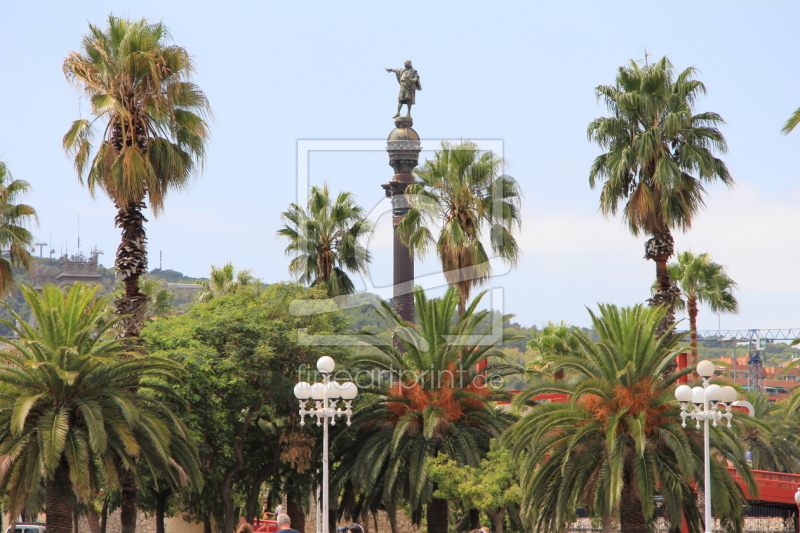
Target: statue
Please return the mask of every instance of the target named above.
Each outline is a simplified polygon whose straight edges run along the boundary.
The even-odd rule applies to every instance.
[[[403,69],[396,69],[386,68],[386,71],[395,73],[400,86],[400,90],[398,98],[398,104],[397,113],[393,118],[399,117],[403,104],[408,105],[408,112],[406,116],[410,116],[411,107],[415,102],[415,94],[416,90],[421,90],[421,85],[419,80],[419,76],[416,70],[412,68],[412,64],[410,60],[406,60]]]

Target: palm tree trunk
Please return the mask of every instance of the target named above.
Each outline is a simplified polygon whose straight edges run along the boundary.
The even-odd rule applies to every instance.
[[[69,477],[69,467],[63,456],[54,473],[53,478],[46,481],[46,527],[48,532],[53,533],[72,533],[72,513],[71,498],[72,492]]]
[[[169,488],[156,493],[156,508],[155,512],[156,526],[156,533],[165,533],[165,516],[168,498],[172,495],[172,490]]]
[[[613,527],[614,523],[612,515],[603,514],[601,518],[602,524],[602,529],[603,533],[613,533]]]
[[[305,513],[304,513],[296,495],[290,490],[287,494],[287,513],[292,521],[292,528],[303,533],[305,530]]]
[[[387,508],[386,513],[387,511],[388,518],[390,525],[391,533],[399,533],[399,530],[397,520],[397,513],[396,509],[392,508]]]
[[[656,332],[659,337],[664,335],[669,328],[675,324],[675,299],[680,295],[680,291],[671,279],[667,266],[667,262],[674,253],[674,241],[668,228],[662,231],[655,233],[653,237],[645,243],[645,258],[654,261],[656,265],[657,293],[647,301],[652,307],[661,306],[666,306],[666,313],[659,325]]]
[[[121,337],[125,338],[138,339],[132,343],[137,345],[139,335],[144,323],[148,297],[139,291],[139,278],[147,272],[146,234],[143,223],[147,221],[141,211],[146,207],[144,202],[133,202],[125,206],[118,208],[118,213],[115,219],[116,226],[122,229],[121,241],[116,254],[115,265],[118,275],[122,276],[125,289],[124,296],[115,301],[117,313],[123,317],[120,322],[122,329]]]
[[[449,504],[448,500],[439,498],[433,498],[431,502],[428,506],[427,516],[428,520],[428,533],[448,533],[449,511]]]
[[[120,521],[121,533],[136,533],[138,501],[138,486],[133,472],[122,466],[118,472],[121,488]]]
[[[691,334],[691,356],[690,365],[696,365],[698,362],[698,353],[697,344],[698,340],[697,335],[697,325],[696,321],[698,313],[698,303],[696,297],[689,297],[687,300],[687,306],[689,318]]]
[[[624,475],[627,478],[623,486],[620,502],[620,523],[621,531],[625,533],[648,533],[649,529],[642,508],[642,503],[630,479],[633,475],[632,472],[628,472]]]

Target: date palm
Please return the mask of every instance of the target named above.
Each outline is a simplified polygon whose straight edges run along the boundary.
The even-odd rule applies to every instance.
[[[692,428],[681,429],[679,409],[673,393],[677,379],[692,369],[671,372],[673,360],[680,351],[678,336],[655,333],[667,309],[638,306],[620,309],[612,305],[601,305],[599,315],[589,312],[600,342],[592,342],[581,330],[572,331],[581,348],[573,355],[560,358],[553,368],[567,370],[568,379],[559,380],[549,377],[538,379],[513,400],[517,407],[524,408],[536,397],[545,394],[567,394],[568,400],[562,403],[542,403],[531,408],[506,435],[522,463],[523,510],[536,532],[563,531],[566,523],[572,521],[577,508],[582,507],[610,524],[609,517],[619,517],[622,532],[645,533],[655,519],[654,495],[660,494],[664,500],[664,510],[671,524],[676,525],[685,517],[692,531],[703,531],[694,486],[702,487],[703,459],[702,433]],[[744,496],[720,460],[711,464],[714,489],[713,496],[716,514],[737,531],[741,531]],[[727,436],[721,427],[713,430],[715,451],[736,466],[754,490],[752,477],[744,460],[744,450],[740,442]]]
[[[356,289],[346,271],[353,273],[365,272],[372,257],[364,246],[364,240],[372,233],[373,225],[365,216],[363,209],[356,204],[353,193],[341,192],[333,199],[327,185],[322,187],[312,186],[306,208],[294,203],[281,215],[285,225],[276,233],[290,241],[285,250],[287,255],[295,255],[289,266],[290,272],[298,277],[300,282],[311,286],[324,285],[330,297],[352,294]]]
[[[147,259],[144,209],[147,201],[155,216],[162,212],[167,192],[185,188],[204,159],[208,134],[207,118],[211,110],[205,95],[191,80],[195,64],[185,48],[171,44],[168,29],[161,23],[152,23],[147,20],[131,21],[110,15],[106,30],[90,24],[88,34],[83,37],[81,51],[69,53],[62,67],[69,82],[84,93],[90,104],[88,115],[73,122],[63,139],[64,149],[72,155],[79,178],[93,195],[99,190],[107,194],[117,209],[115,224],[122,229],[122,241],[116,252],[115,267],[125,286],[125,294],[114,303],[122,318],[123,337],[139,337],[147,305],[147,296],[139,289],[139,279],[147,270]],[[102,133],[99,142],[93,146],[95,124],[99,121]]]
[[[597,157],[591,167],[589,181],[592,189],[601,184],[600,209],[606,217],[620,211],[634,237],[644,232],[652,237],[645,244],[645,258],[656,262],[657,291],[650,301],[651,305],[664,305],[668,310],[658,332],[663,333],[674,321],[674,302],[680,292],[670,278],[667,263],[674,252],[673,230],[687,230],[704,204],[705,185],[719,181],[730,187],[734,184],[726,166],[714,153],[726,151],[726,141],[717,127],[725,122],[718,114],[711,112],[695,113],[695,100],[706,92],[705,84],[695,79],[696,69],[688,68],[676,74],[671,62],[665,57],[655,63],[642,65],[632,60],[628,66],[620,67],[614,85],[601,85],[596,88],[597,97],[605,102],[612,116],[595,119],[588,127],[588,138],[607,152]]]
[[[8,258],[0,256],[0,296],[4,295],[14,286],[13,267],[20,266],[29,269],[31,264],[30,250],[33,242],[33,235],[25,226],[31,221],[37,221],[37,214],[34,208],[26,204],[16,203],[21,196],[29,192],[30,186],[26,181],[13,179],[5,163],[0,160],[0,250],[8,252]]]
[[[671,279],[675,280],[681,291],[683,296],[676,299],[676,308],[680,310],[687,309],[691,334],[691,358],[690,365],[696,365],[698,361],[697,348],[697,325],[698,303],[704,303],[715,313],[738,313],[738,302],[733,294],[736,284],[727,274],[723,266],[712,261],[709,253],[693,254],[690,250],[678,254],[676,262],[670,263],[668,267]]]
[[[426,507],[428,531],[432,533],[446,533],[448,529],[448,501],[434,496],[435,486],[427,474],[426,459],[436,457],[440,451],[459,464],[477,467],[488,451],[490,439],[498,437],[514,418],[497,408],[493,401],[507,398],[488,384],[484,373],[477,368],[478,363],[490,357],[504,357],[498,346],[503,340],[492,336],[490,312],[477,310],[482,295],[476,297],[462,314],[455,316],[460,296],[452,286],[441,299],[428,300],[422,290],[415,289],[417,323],[412,325],[405,322],[386,305],[382,310],[403,326],[395,332],[407,348],[405,353],[376,336],[365,336],[364,340],[375,343],[377,350],[357,358],[356,364],[371,371],[376,380],[371,386],[363,387],[364,399],[354,415],[354,432],[345,431],[334,439],[340,466],[332,478],[338,487],[350,489],[362,495],[364,504],[370,508],[370,502],[382,502],[390,511],[409,504],[414,523],[419,523]],[[491,364],[487,373],[494,372]]]
[[[72,524],[70,499],[72,495],[85,502],[102,486],[120,488],[119,464],[134,473],[142,463],[179,483],[189,480],[200,483],[197,453],[186,428],[168,405],[182,402],[172,390],[181,367],[170,360],[133,355],[120,339],[110,334],[118,319],[110,315],[107,299],[95,298],[97,289],[75,283],[66,293],[52,285],[44,286],[41,294],[29,286],[20,288],[31,309],[33,320],[30,324],[6,305],[14,320],[2,321],[18,338],[1,338],[11,349],[0,354],[0,486],[8,497],[7,505],[10,513],[15,516],[43,481],[46,487],[47,529],[56,533],[70,533]]]
[[[459,313],[464,312],[471,290],[487,281],[491,274],[490,257],[483,241],[488,241],[492,254],[514,266],[518,261],[519,249],[512,232],[522,224],[519,209],[520,190],[517,183],[512,177],[502,174],[504,160],[492,152],[482,152],[475,143],[466,141],[455,145],[444,142],[432,160],[428,160],[415,173],[420,181],[409,186],[406,191],[412,207],[399,226],[398,230],[401,238],[415,255],[422,257],[435,245],[448,284],[457,288],[459,293]],[[443,226],[435,240],[430,228],[437,222]]]

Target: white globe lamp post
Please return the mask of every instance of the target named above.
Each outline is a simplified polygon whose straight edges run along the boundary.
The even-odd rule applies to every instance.
[[[704,512],[705,532],[709,533],[713,531],[711,508],[710,452],[709,447],[709,421],[713,422],[714,427],[718,427],[718,420],[727,419],[727,426],[731,428],[732,410],[732,404],[738,399],[738,394],[734,388],[729,386],[722,387],[709,382],[715,371],[714,365],[711,361],[705,360],[698,363],[696,371],[703,380],[703,387],[690,387],[686,385],[681,385],[675,389],[675,396],[681,407],[682,427],[686,428],[686,417],[696,420],[696,428],[700,429],[700,421],[704,420],[704,493],[705,507]],[[719,409],[724,408],[724,412]]]
[[[351,425],[352,407],[352,402],[357,395],[357,386],[351,382],[339,383],[329,379],[335,368],[335,361],[330,356],[322,356],[317,362],[317,369],[322,375],[323,379],[322,383],[310,384],[306,382],[298,382],[293,391],[300,404],[299,413],[301,417],[300,425],[305,426],[305,415],[315,416],[317,420],[317,425],[323,425],[323,444],[322,469],[323,473],[322,488],[322,522],[321,527],[322,533],[329,533],[329,442],[328,425],[335,425],[335,418],[339,416],[347,416],[347,426]],[[344,409],[338,406],[341,399],[344,403]],[[314,405],[308,409],[308,401],[313,401]]]

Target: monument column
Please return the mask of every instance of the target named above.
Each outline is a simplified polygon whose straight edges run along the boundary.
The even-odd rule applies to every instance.
[[[408,248],[399,238],[397,228],[411,207],[405,194],[406,188],[415,181],[412,171],[417,166],[421,147],[418,133],[412,128],[413,122],[411,116],[395,117],[395,128],[389,134],[387,145],[390,166],[394,169],[395,173],[391,181],[382,185],[386,194],[392,200],[392,218],[394,234],[393,280],[394,284],[392,304],[394,310],[407,322],[414,322],[414,301],[413,297],[414,265],[413,258]]]

